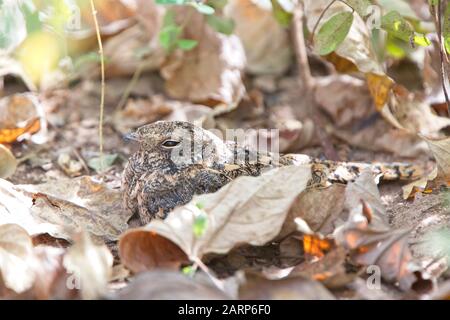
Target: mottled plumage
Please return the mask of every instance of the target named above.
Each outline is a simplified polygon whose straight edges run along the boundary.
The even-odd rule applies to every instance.
[[[401,179],[408,179],[417,174],[416,170],[413,166],[406,164],[371,164],[338,162],[317,160],[301,154],[290,154],[278,157],[273,154],[259,153],[231,142],[224,142],[212,133],[187,122],[176,121],[170,122],[160,121],[140,128],[134,133],[130,134],[129,138],[139,143],[139,150],[131,156],[123,174],[122,181],[125,207],[138,214],[142,224],[148,223],[152,218],[163,218],[175,207],[189,202],[194,195],[214,192],[238,176],[258,176],[264,171],[272,168],[286,165],[311,164],[312,168],[312,179],[309,186],[319,186],[325,187],[332,183],[345,183],[355,179],[364,169],[369,168],[378,173],[386,180]]]

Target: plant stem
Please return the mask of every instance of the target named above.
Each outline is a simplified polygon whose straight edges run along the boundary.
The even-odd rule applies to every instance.
[[[439,48],[441,63],[441,78],[444,95],[446,100],[447,108],[448,115],[450,116],[450,101],[446,86],[446,73],[445,62],[444,58],[446,58],[446,54],[444,45],[442,39],[443,39],[442,30],[442,1],[438,1],[437,19],[438,31]]]
[[[103,129],[104,111],[105,89],[105,68],[104,55],[102,43],[99,26],[97,18],[97,12],[95,8],[94,1],[90,0],[92,14],[94,22],[97,38],[99,49],[100,60],[101,70],[101,90],[100,105],[99,128],[99,152],[100,166],[103,170],[104,166],[103,147]]]

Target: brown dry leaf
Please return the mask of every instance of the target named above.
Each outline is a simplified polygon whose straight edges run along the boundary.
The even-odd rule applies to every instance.
[[[378,187],[379,177],[375,177],[371,170],[364,170],[361,174],[355,181],[348,184],[346,188],[345,197],[345,205],[349,212],[361,205],[362,201],[371,208],[371,213],[370,224],[377,226],[388,226],[388,220],[386,210],[382,202]]]
[[[278,280],[270,280],[258,275],[248,275],[246,278],[246,283],[240,287],[239,294],[239,299],[264,300],[334,300],[335,298],[322,284],[316,281],[306,279],[302,277],[295,277]]]
[[[94,236],[101,237],[107,240],[117,240],[120,234],[124,232],[128,227],[127,222],[132,215],[121,207],[121,194],[120,190],[115,190],[102,183],[95,181],[92,177],[85,176],[74,179],[63,179],[53,182],[37,185],[25,185],[20,187],[23,191],[27,192],[27,196],[33,199],[33,204],[31,207],[31,214],[42,221],[45,221],[53,225],[60,226],[61,230],[57,233],[47,232],[56,237],[66,239],[70,239],[72,233],[80,229],[84,229]]]
[[[99,297],[105,293],[108,282],[112,274],[113,257],[105,244],[97,245],[93,243],[88,233],[82,232],[76,240],[74,245],[68,249],[68,251],[64,257],[63,263],[68,273],[72,274],[74,278],[74,283],[77,288],[81,290],[81,297],[84,299],[94,299]]]
[[[249,0],[230,0],[224,10],[225,16],[232,18],[235,23],[235,28],[234,32],[240,39],[243,45],[247,59],[246,69],[249,73],[256,74],[268,74],[279,75],[284,73],[290,67],[292,55],[289,36],[287,30],[278,23],[274,17],[271,7],[264,6],[261,2],[259,3]]]
[[[109,298],[124,300],[213,300],[231,299],[229,296],[207,281],[200,281],[195,278],[193,279],[178,272],[161,269],[142,273],[133,278],[131,282],[128,286],[113,295]]]
[[[347,272],[346,267],[347,250],[341,247],[337,247],[325,255],[319,260],[307,261],[297,266],[289,273],[289,277],[299,277],[299,276],[318,281],[325,285],[328,288],[339,288],[344,286],[353,281],[357,275],[354,273]]]
[[[438,140],[433,140],[424,138],[428,145],[437,163],[438,172],[437,176],[439,179],[443,179],[450,183],[450,139],[448,136],[447,138]]]
[[[31,136],[31,140],[35,143],[43,143],[47,141],[46,132],[46,123],[43,109],[36,95],[28,93],[26,94],[17,94],[0,99],[0,143],[12,143],[22,139],[28,136]]]
[[[106,35],[111,35],[127,28],[134,23],[133,19],[136,15],[137,5],[136,0],[121,0],[117,1],[107,0],[94,0],[94,4],[97,12],[97,18],[101,33],[104,37]],[[95,37],[95,23],[92,14],[91,7],[89,1],[78,1],[81,17],[81,30],[72,32],[72,36],[78,39],[82,38]]]
[[[31,197],[25,194],[20,188],[5,180],[0,179],[0,225],[7,224],[15,224],[19,225],[27,231],[32,236],[45,233],[54,234],[63,234],[63,228],[44,221],[32,215],[31,212],[32,201]]]
[[[430,138],[436,138],[440,137],[438,134],[440,130],[450,126],[450,119],[445,117],[441,117],[435,114],[429,104],[423,101],[414,94],[410,92],[407,89],[395,84],[393,94],[390,101],[389,108],[396,119],[401,125],[404,128],[411,133],[424,135]]]
[[[142,24],[137,24],[110,38],[106,43],[104,47],[105,56],[108,60],[105,71],[108,77],[129,76],[133,75],[138,70],[141,72],[157,70],[162,64],[166,55],[163,49],[159,45],[157,37],[150,40],[147,30]],[[139,50],[149,50],[149,54],[144,54],[141,58],[139,55]]]
[[[295,201],[291,207],[280,234],[278,238],[283,238],[297,229],[297,224],[296,219],[300,218],[306,222],[314,232],[319,232],[324,235],[327,235],[333,232],[336,222],[339,218],[344,207],[345,193],[345,186],[337,184],[334,184],[329,187],[322,189],[315,189],[305,190]]]
[[[416,192],[424,192],[427,188],[435,186],[441,182],[448,185],[450,184],[450,138],[446,138],[438,140],[433,139],[429,139],[423,136],[422,137],[427,143],[431,152],[436,160],[437,165],[431,172],[420,179],[416,181],[414,181],[403,187],[403,198],[407,199],[415,195]],[[429,186],[432,181],[433,185]]]
[[[122,263],[130,270],[135,273],[142,272],[146,270],[151,270],[157,268],[164,268],[178,270],[183,263],[189,262],[189,260],[184,252],[179,247],[169,240],[157,234],[141,229],[131,229],[122,235],[119,245],[119,252]]]
[[[389,152],[397,156],[414,158],[427,153],[428,149],[426,143],[415,136],[404,130],[401,130],[394,128],[388,123],[382,119],[375,119],[375,123],[373,124],[369,122],[370,126],[366,123],[371,119],[366,119],[359,124],[363,127],[358,130],[349,130],[339,129],[333,130],[333,134],[352,145],[366,150],[377,151],[382,151]]]
[[[388,101],[389,96],[392,88],[395,82],[390,78],[384,75],[380,75],[372,73],[366,73],[367,84],[370,92],[374,100],[377,111],[381,111]]]
[[[290,166],[272,170],[258,177],[240,177],[225,186],[215,193],[196,197],[188,204],[177,208],[164,220],[153,220],[150,224],[140,229],[152,236],[153,233],[170,240],[185,252],[190,259],[200,258],[207,253],[215,253],[224,254],[237,245],[247,243],[255,246],[262,245],[276,237],[280,231],[292,202],[305,188],[311,176],[310,166]],[[206,225],[200,234],[195,234],[194,229],[200,219],[206,219]],[[120,242],[128,241],[126,233],[120,240]],[[203,209],[199,209],[198,203],[203,205]],[[248,190],[244,194],[242,190]]]
[[[187,121],[191,121],[192,122],[211,113],[211,109],[205,106],[172,100],[168,100],[160,95],[153,95],[150,100],[138,99],[139,100],[130,99],[124,109],[116,112],[113,117],[113,123],[115,128],[122,133],[127,133],[131,130],[145,124],[164,119]]]
[[[375,265],[379,267],[381,272],[381,276],[388,282],[397,283],[402,290],[407,291],[411,289],[413,284],[420,279],[414,271],[413,260],[408,244],[409,229],[391,230],[389,226],[373,225],[368,220],[367,215],[363,214],[360,206],[358,211],[354,210],[348,221],[343,225],[337,228],[334,234],[337,245],[341,246],[351,251],[351,257],[355,263],[366,266]]]
[[[0,144],[0,178],[7,178],[13,175],[16,170],[17,166],[17,160],[8,148],[2,144]]]
[[[161,70],[161,74],[166,80],[166,89],[169,95],[180,100],[188,100],[194,102],[203,102],[209,105],[225,104],[228,108],[236,106],[243,96],[245,91],[241,75],[245,65],[245,54],[239,38],[234,35],[227,36],[216,32],[206,23],[205,17],[194,9],[187,6],[173,9],[177,14],[177,23],[181,25],[187,23],[182,38],[195,40],[199,43],[195,48],[186,52],[176,51],[168,58]]]
[[[32,266],[31,262],[33,258],[33,246],[31,238],[25,229],[15,224],[2,224],[0,227],[0,279],[2,279],[6,287],[13,290],[17,293],[21,293],[30,288],[33,284],[35,276],[32,270]]]
[[[315,94],[315,101],[333,118],[333,124],[339,127],[343,127],[347,125],[351,125],[360,120],[369,117],[372,112],[372,99],[367,89],[366,83],[360,79],[346,75],[330,75],[332,76],[317,78],[317,88]]]

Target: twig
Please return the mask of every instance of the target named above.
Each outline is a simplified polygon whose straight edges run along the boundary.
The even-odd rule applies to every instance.
[[[120,99],[118,104],[116,108],[116,110],[120,110],[124,107],[127,100],[133,88],[136,84],[140,77],[144,68],[145,62],[141,62],[137,67],[129,83]]]
[[[191,258],[194,263],[199,266],[201,270],[205,272],[211,280],[220,290],[224,291],[224,287],[222,282],[217,279],[210,271],[208,267],[202,262],[200,258],[196,257],[192,258]]]
[[[293,22],[293,26],[295,49],[296,56],[299,75],[303,89],[305,93],[311,93],[315,86],[314,78],[312,76],[309,64],[308,59],[306,44],[304,34],[304,26],[303,22],[304,18],[304,11],[303,6],[300,2],[295,9],[294,13]]]
[[[439,49],[441,66],[440,71],[442,86],[444,94],[446,100],[447,108],[448,115],[450,116],[450,101],[446,86],[446,75],[445,62],[444,57],[446,58],[445,48],[443,44],[442,37],[442,2],[438,0],[438,6],[437,10],[434,10],[436,26],[437,26],[438,39],[439,43]]]
[[[92,14],[94,22],[97,38],[99,49],[100,60],[101,68],[101,91],[100,106],[99,129],[99,152],[100,166],[103,170],[104,165],[103,148],[103,127],[104,111],[105,89],[105,66],[103,49],[99,26],[97,18],[97,12],[95,8],[94,1],[90,0]]]

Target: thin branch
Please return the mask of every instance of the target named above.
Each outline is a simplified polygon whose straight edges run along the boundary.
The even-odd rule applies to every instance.
[[[144,68],[145,63],[143,60],[137,67],[133,75],[120,100],[116,108],[116,110],[120,110],[125,106],[126,102],[130,95],[132,90],[138,81],[141,75]]]
[[[100,166],[103,170],[104,166],[103,147],[103,131],[104,111],[105,89],[105,68],[104,55],[102,43],[99,26],[97,18],[97,12],[95,8],[94,1],[90,0],[91,7],[91,11],[93,16],[97,38],[99,49],[100,60],[101,68],[101,91],[100,106],[99,129],[99,150],[100,154],[99,156],[100,162]]]
[[[296,8],[294,12],[293,22],[293,26],[295,49],[298,71],[302,87],[305,93],[310,93],[314,88],[315,84],[314,79],[311,72],[308,59],[306,43],[304,35],[304,11],[303,7],[301,3],[299,3]]]
[[[433,10],[435,11],[435,19],[437,27],[438,38],[439,44],[439,48],[441,67],[440,73],[441,77],[442,86],[444,94],[446,100],[447,108],[448,115],[450,115],[450,101],[446,86],[446,75],[445,60],[446,56],[445,49],[442,39],[443,38],[442,31],[442,2],[438,0],[438,6],[437,10]]]

